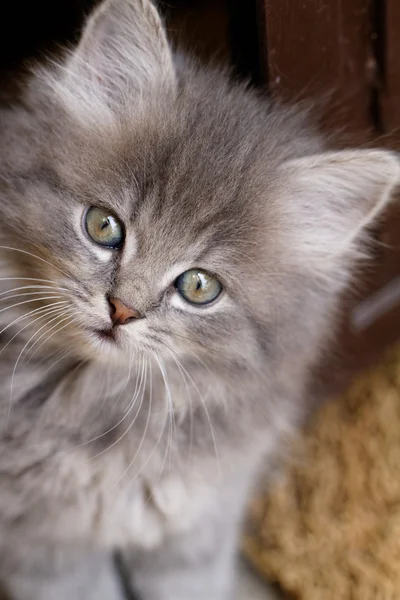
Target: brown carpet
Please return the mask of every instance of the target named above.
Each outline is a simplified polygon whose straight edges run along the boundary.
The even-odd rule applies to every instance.
[[[269,494],[258,498],[253,504],[250,515],[251,531],[244,541],[245,554],[265,577],[278,582],[285,591],[302,600],[400,600],[400,348],[395,348],[380,366],[360,376],[343,397],[329,403],[322,408],[295,448],[296,461],[288,465],[285,473]]]

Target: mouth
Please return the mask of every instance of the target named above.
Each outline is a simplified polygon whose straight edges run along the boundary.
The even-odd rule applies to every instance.
[[[105,341],[114,342],[116,341],[116,333],[114,328],[109,328],[111,329],[98,329],[94,330],[94,331],[98,338]]]

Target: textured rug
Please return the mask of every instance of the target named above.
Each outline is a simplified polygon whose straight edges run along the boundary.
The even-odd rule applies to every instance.
[[[289,596],[302,600],[400,600],[400,347],[391,352],[379,366],[359,376],[343,396],[323,406],[299,441],[295,442],[294,460],[287,464],[284,474],[276,482],[269,493],[258,497],[251,506],[249,531],[244,540],[244,552],[255,568],[267,578],[278,583]]]

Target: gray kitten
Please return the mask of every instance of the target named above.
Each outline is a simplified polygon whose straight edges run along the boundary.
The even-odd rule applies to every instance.
[[[224,600],[232,597],[238,531],[248,491],[260,464],[268,469],[282,448],[280,441],[298,425],[306,411],[307,388],[313,368],[330,335],[340,293],[349,281],[351,265],[362,252],[363,232],[388,201],[400,174],[397,158],[387,151],[329,151],[296,110],[279,109],[219,72],[197,66],[171,51],[159,16],[149,0],[106,0],[89,20],[78,48],[62,63],[35,74],[21,103],[1,110],[1,307],[0,484],[0,576],[6,592],[15,600],[116,599],[120,591],[97,569],[117,549],[132,576],[130,584],[142,600]]]

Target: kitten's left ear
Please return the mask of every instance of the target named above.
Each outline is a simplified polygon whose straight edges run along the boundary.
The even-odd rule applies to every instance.
[[[76,100],[90,103],[93,109],[100,103],[105,103],[111,108],[133,94],[142,96],[158,87],[160,94],[165,86],[175,86],[175,74],[171,52],[160,16],[150,0],[104,0],[87,21],[79,45],[71,55],[63,70],[63,89]]]
[[[290,203],[297,222],[296,242],[306,247],[311,261],[327,268],[330,261],[340,257],[352,249],[365,228],[371,225],[390,200],[396,187],[400,185],[400,159],[394,152],[375,150],[346,150],[348,151],[329,152],[292,160],[283,165],[283,171],[290,196]]]

